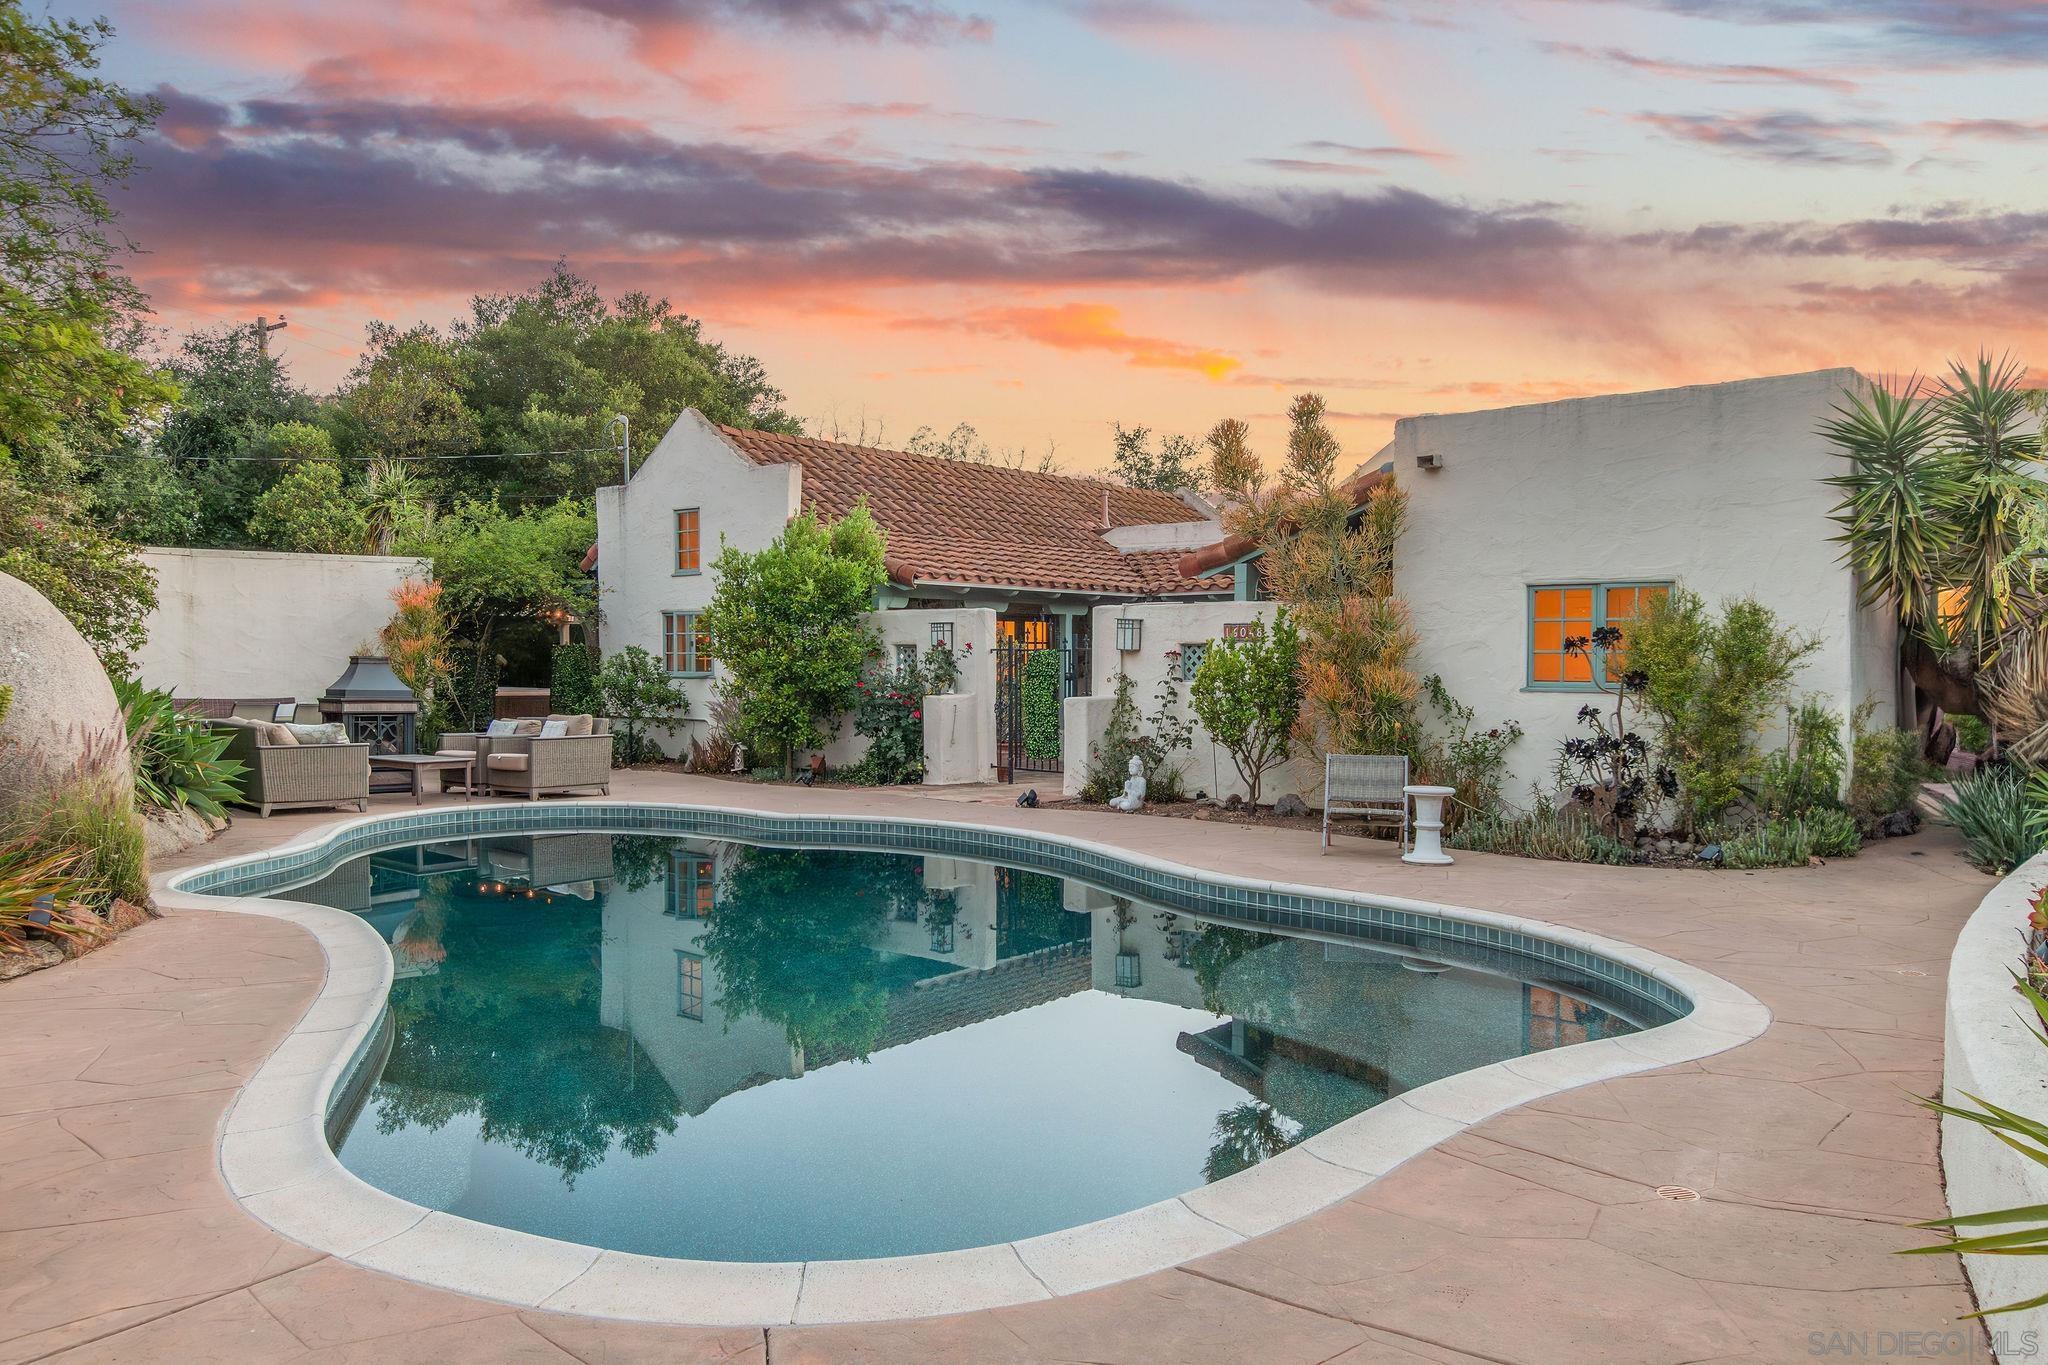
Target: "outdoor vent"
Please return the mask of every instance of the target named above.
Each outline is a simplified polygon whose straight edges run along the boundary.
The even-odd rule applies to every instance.
[[[1436,470],[1443,468],[1443,460],[1440,453],[1428,452],[1416,455],[1416,464],[1419,469]]]
[[[1116,622],[1116,647],[1119,652],[1135,652],[1141,648],[1142,632],[1142,618],[1119,618]]]
[[[953,622],[933,622],[930,627],[931,645],[934,649],[951,649],[953,644]]]

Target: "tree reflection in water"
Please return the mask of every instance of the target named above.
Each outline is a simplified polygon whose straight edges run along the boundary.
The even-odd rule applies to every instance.
[[[877,940],[889,919],[914,918],[936,903],[924,884],[922,859],[884,853],[742,848],[723,882],[718,910],[699,944],[723,989],[718,1002],[728,1021],[749,1013],[782,1025],[791,1044],[814,1064],[827,1057],[850,1056],[865,1059],[883,1034],[891,990],[948,967],[877,952]]]
[[[393,1047],[371,1099],[378,1128],[387,1135],[413,1124],[436,1130],[458,1116],[477,1115],[484,1141],[504,1144],[559,1171],[568,1185],[617,1147],[637,1156],[651,1153],[659,1137],[674,1131],[680,1109],[671,1089],[628,1032],[603,1028],[599,1021],[601,917],[580,901],[565,906],[487,892],[469,877],[435,877],[420,889],[421,912],[439,920],[439,942],[445,954],[436,973],[395,981],[391,995]]]

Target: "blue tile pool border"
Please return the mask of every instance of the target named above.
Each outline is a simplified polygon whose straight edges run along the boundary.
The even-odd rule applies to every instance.
[[[1220,873],[1189,875],[1147,866],[1136,858],[1057,836],[945,822],[749,812],[706,807],[598,802],[448,807],[354,822],[332,837],[309,845],[226,862],[169,879],[173,891],[227,897],[265,896],[298,886],[356,857],[425,842],[489,836],[584,833],[716,838],[776,847],[816,847],[963,857],[1049,873],[1186,914],[1249,924],[1330,934],[1427,952],[1433,944],[1466,963],[1526,977],[1530,961],[1548,968],[1544,982],[1634,1004],[1639,1023],[1649,1026],[1684,1017],[1693,1003],[1675,987],[1636,968],[1544,935],[1380,902],[1365,893],[1330,893],[1262,884]]]

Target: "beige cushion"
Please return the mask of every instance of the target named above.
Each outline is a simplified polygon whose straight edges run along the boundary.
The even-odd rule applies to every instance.
[[[476,753],[474,749],[441,748],[436,750],[436,757],[451,757],[474,758]]]
[[[519,736],[535,737],[539,735],[544,721],[539,718],[518,719],[515,726],[514,735]]]
[[[572,737],[587,736],[593,733],[594,718],[587,714],[566,714],[557,713],[548,715],[547,720],[565,722],[564,735]]]
[[[261,744],[276,746],[298,746],[299,740],[287,725],[271,722],[254,722],[250,728],[257,730]]]
[[[509,771],[526,771],[529,766],[529,756],[525,754],[493,753],[486,759],[487,767],[494,770]]]

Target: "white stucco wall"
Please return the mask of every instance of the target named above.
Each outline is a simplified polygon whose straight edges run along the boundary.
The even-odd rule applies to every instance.
[[[1397,590],[1410,606],[1420,642],[1411,666],[1420,674],[1439,673],[1454,696],[1477,708],[1481,725],[1518,720],[1527,734],[1510,756],[1515,798],[1549,778],[1558,742],[1576,729],[1575,714],[1594,694],[1527,689],[1528,586],[1556,582],[1675,579],[1717,605],[1727,597],[1754,596],[1821,645],[1796,680],[1797,692],[1823,694],[1844,712],[1869,695],[1889,717],[1897,707],[1891,632],[1883,617],[1860,613],[1826,513],[1836,495],[1819,481],[1842,465],[1815,430],[1845,389],[1863,383],[1853,370],[1833,370],[1731,383],[1402,420],[1386,452],[1410,500],[1410,524],[1397,555]],[[1423,454],[1441,458],[1441,469],[1418,469]]]
[[[428,564],[405,557],[292,554],[284,552],[150,547],[140,555],[157,576],[159,605],[146,622],[147,641],[136,657],[141,681],[188,698],[290,697],[311,703],[344,671],[350,654],[374,643],[394,612],[392,593],[405,579],[430,576]]]
[[[1187,644],[1222,640],[1226,625],[1261,620],[1270,624],[1279,607],[1271,602],[1210,601],[1136,603],[1101,607],[1092,611],[1092,697],[1071,699],[1066,703],[1063,742],[1063,791],[1075,796],[1085,781],[1088,756],[1105,728],[1119,670],[1129,674],[1140,715],[1149,718],[1157,709],[1160,682],[1173,679],[1180,716],[1194,721],[1187,684],[1180,680],[1181,660],[1167,655]],[[1202,790],[1219,799],[1247,793],[1227,752],[1215,745],[1197,722],[1192,749],[1177,753],[1189,795]],[[1314,804],[1321,798],[1310,764],[1297,761],[1267,773],[1260,795],[1267,804],[1285,792],[1302,794]],[[1126,654],[1116,650],[1116,622],[1127,617],[1142,621],[1140,649]]]
[[[898,644],[914,645],[921,665],[931,647],[931,628],[934,623],[952,624],[953,648],[960,676],[955,688],[956,702],[927,717],[927,759],[935,743],[944,749],[926,778],[931,785],[992,781],[996,760],[996,736],[994,726],[996,611],[986,608],[947,608],[943,609],[895,609],[871,613],[869,620],[882,636],[882,666],[894,668]],[[854,733],[850,715],[824,750],[827,765],[834,768],[854,763],[865,753],[868,741]]]
[[[662,658],[664,612],[700,612],[711,600],[716,580],[710,569],[724,543],[751,552],[772,544],[799,506],[800,472],[796,464],[756,465],[729,444],[715,426],[693,410],[684,412],[626,485],[598,488],[596,502],[600,552],[598,566],[601,647],[607,654],[635,644]],[[690,704],[684,724],[660,740],[672,752],[705,733],[713,678],[690,677],[679,680]],[[685,507],[699,510],[700,572],[680,575],[674,568],[674,516]]]

